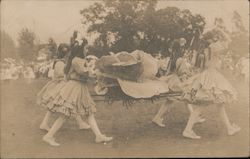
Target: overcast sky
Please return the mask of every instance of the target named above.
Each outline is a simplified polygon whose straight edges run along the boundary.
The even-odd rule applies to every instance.
[[[96,1],[92,0],[42,0],[44,1],[36,0],[1,0],[1,29],[3,29],[16,40],[18,33],[22,28],[27,27],[34,31],[37,35],[41,43],[42,42],[47,42],[49,37],[53,37],[57,43],[62,42],[68,42],[69,38],[74,30],[82,30],[80,10],[88,7]],[[160,0],[157,5],[157,9],[163,8],[167,6],[174,6],[178,7],[182,9],[190,9],[193,13],[197,13],[202,15],[206,17],[207,25],[207,29],[212,28],[214,17],[219,17],[223,18],[230,31],[231,27],[231,23],[230,21],[234,10],[238,11],[244,20],[245,27],[248,29],[249,21],[249,2],[245,0],[193,0],[179,1]]]

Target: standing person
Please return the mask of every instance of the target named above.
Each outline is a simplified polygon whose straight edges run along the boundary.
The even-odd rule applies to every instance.
[[[55,59],[56,57],[57,45],[53,38],[49,38],[48,47],[49,52],[50,50],[51,56],[50,54],[50,59]]]
[[[87,86],[88,70],[86,65],[87,63],[83,57],[83,49],[87,41],[83,41],[82,45],[80,46],[76,43],[73,47],[70,57],[68,59],[65,69],[65,73],[68,80],[64,87],[60,91],[56,97],[53,101],[52,110],[59,113],[59,116],[47,134],[43,138],[43,140],[53,146],[60,146],[55,140],[54,136],[61,127],[68,117],[72,116],[81,115],[87,115],[88,122],[96,137],[95,141],[98,143],[101,142],[107,142],[112,140],[112,137],[108,137],[101,133],[95,119],[94,114],[96,112],[95,103],[91,97]]]
[[[170,49],[170,54],[171,52],[170,57],[170,72],[173,72],[176,68],[176,62],[178,58],[183,56],[185,50],[184,48],[186,44],[186,40],[184,38],[181,38],[174,40],[172,45]]]
[[[233,101],[237,99],[237,94],[234,88],[229,82],[218,70],[219,63],[218,52],[211,52],[209,46],[212,42],[212,40],[208,40],[207,46],[202,53],[198,55],[196,62],[196,66],[200,71],[191,81],[190,89],[184,94],[184,98],[187,102],[195,104],[193,111],[191,113],[188,121],[186,127],[183,132],[183,136],[194,139],[198,139],[202,138],[193,131],[193,127],[196,119],[199,115],[204,105],[216,104],[218,108],[220,117],[227,129],[228,135],[233,135],[241,130],[241,128],[235,124],[231,123],[226,112],[225,107],[226,104]]]
[[[196,55],[194,55],[194,59],[190,61],[190,53],[192,52],[182,52],[184,48],[180,48],[184,46],[186,42],[184,38],[182,38],[175,42],[175,47],[180,46],[171,50],[175,52],[178,54],[172,54],[170,58],[170,73],[166,76],[164,76],[160,77],[160,80],[167,82],[171,91],[176,92],[184,91],[184,89],[182,86],[190,77],[194,75],[193,66],[196,64],[192,64],[192,61],[195,61],[196,57]],[[165,124],[163,124],[163,116],[173,104],[173,100],[171,100],[167,98],[166,100],[161,106],[157,113],[151,121],[161,127],[165,127]],[[198,116],[195,122],[196,122],[200,123],[205,121],[205,119],[200,116]],[[188,109],[190,113],[193,112],[193,108],[191,104],[187,104]]]
[[[53,65],[54,73],[53,79],[46,84],[37,95],[37,103],[47,108],[48,109],[42,122],[40,125],[40,129],[44,130],[49,131],[50,128],[48,123],[50,119],[53,112],[52,110],[53,106],[53,103],[51,103],[51,99],[52,101],[56,96],[57,94],[63,87],[66,83],[66,80],[64,79],[64,75],[65,59],[67,59],[70,53],[69,52],[69,47],[65,44],[60,44],[58,48],[57,59],[55,60]],[[79,129],[89,129],[90,127],[87,123],[82,120],[81,116],[76,116],[76,120],[79,126]]]

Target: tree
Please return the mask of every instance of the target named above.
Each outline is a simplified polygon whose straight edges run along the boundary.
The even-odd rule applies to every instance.
[[[147,34],[148,40],[146,44],[147,47],[148,45],[148,51],[156,52],[160,51],[166,53],[164,54],[169,54],[167,48],[169,48],[175,39],[180,38],[185,38],[187,41],[186,47],[191,48],[195,47],[195,43],[194,42],[198,40],[200,36],[203,32],[205,24],[205,18],[200,15],[194,15],[188,10],[180,10],[179,8],[175,7],[166,7],[166,8],[156,11],[154,16],[150,18],[144,17],[147,22],[147,27],[151,22],[153,26],[150,31],[146,30],[145,29],[145,34]]]
[[[13,40],[5,31],[1,31],[1,47],[0,45],[1,51],[1,56],[2,60],[4,58],[17,58],[16,53],[16,49],[15,44]]]
[[[181,10],[176,7],[168,7],[158,10],[155,9],[158,0],[103,0],[102,2],[98,2],[86,9],[79,11],[83,18],[82,24],[86,27],[88,27],[88,33],[97,35],[94,45],[89,49],[98,56],[104,55],[111,51],[114,52],[126,51],[130,52],[136,49],[139,49],[149,53],[155,53],[162,52],[168,54],[168,48],[175,39],[183,37],[187,40],[187,46],[193,45],[195,40],[202,34],[205,24],[204,16],[198,15],[194,15],[188,10]]]
[[[242,18],[241,18],[240,14],[236,11],[234,11],[232,19],[233,26],[234,26],[231,37],[230,49],[234,54],[234,59],[237,60],[242,56],[249,54],[249,37],[247,32],[243,24]]]
[[[33,60],[35,59],[36,55],[36,48],[34,43],[35,37],[35,33],[31,31],[27,28],[23,28],[19,33],[18,41],[19,45],[18,50],[19,55],[22,59],[26,61]]]

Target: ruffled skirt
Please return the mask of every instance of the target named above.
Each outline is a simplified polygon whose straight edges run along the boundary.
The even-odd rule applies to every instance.
[[[228,103],[237,100],[237,93],[236,91],[226,78],[219,72],[215,69],[214,68],[210,68],[196,75],[188,80],[187,83],[191,83],[190,84],[187,88],[182,97],[182,99],[194,104],[204,105],[208,104],[217,103]]]
[[[65,86],[66,82],[64,79],[55,79],[50,81],[41,89],[41,90],[37,95],[37,104],[43,106],[47,108],[50,108],[53,107],[48,104],[53,104],[49,102],[55,99],[55,98],[63,87]]]
[[[96,112],[95,103],[91,97],[86,83],[83,83],[79,81],[69,80],[58,93],[55,98],[51,98],[51,99],[48,103],[49,109],[53,112],[63,113],[64,115],[68,116],[77,115],[75,114],[84,115],[89,115],[92,113]]]

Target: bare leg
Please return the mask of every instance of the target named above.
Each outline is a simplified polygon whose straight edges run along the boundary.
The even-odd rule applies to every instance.
[[[169,105],[170,104],[172,104],[172,101],[166,100],[161,106],[159,110],[155,116],[152,121],[153,122],[159,126],[161,127],[165,127],[165,124],[163,124],[163,115],[168,111]]]
[[[57,131],[61,128],[63,124],[66,120],[66,116],[62,115],[60,115],[56,121],[54,123],[49,131],[43,138],[43,140],[53,146],[57,146],[61,145],[56,142],[55,141],[54,136]]]
[[[193,127],[196,122],[199,115],[201,111],[199,107],[195,107],[197,108],[194,108],[192,112],[190,114],[186,127],[183,132],[183,136],[188,138],[195,139],[200,139],[201,137],[195,134],[194,130],[193,132]]]
[[[200,113],[197,118],[196,123],[203,123],[205,120],[205,118],[202,118]],[[191,114],[194,110],[193,109],[193,105],[191,104],[187,104],[188,109]]]
[[[50,111],[46,111],[48,112],[46,113],[42,122],[40,125],[40,129],[44,130],[49,131],[50,128],[48,124],[49,120],[51,117],[52,113]]]
[[[225,109],[224,105],[219,105],[218,107],[220,115],[221,118],[227,129],[228,133],[228,135],[233,135],[240,131],[241,129],[240,127],[235,124],[230,123],[230,121],[226,112]]]
[[[89,124],[82,120],[82,117],[80,115],[76,115],[75,119],[76,119],[78,125],[80,130],[85,129],[89,129],[90,128]]]
[[[114,138],[110,137],[107,137],[101,133],[96,121],[93,114],[92,114],[88,116],[88,121],[90,126],[96,137],[95,141],[98,143],[103,142],[107,142],[112,140]]]
[[[192,105],[193,104],[187,104],[188,109],[191,114],[193,111],[194,111]]]

